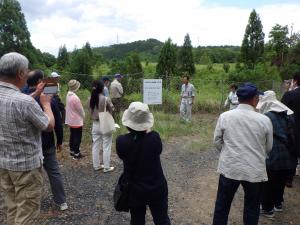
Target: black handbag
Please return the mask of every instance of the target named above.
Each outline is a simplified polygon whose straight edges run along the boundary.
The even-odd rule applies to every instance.
[[[120,177],[115,188],[113,196],[114,207],[116,211],[125,212],[129,212],[129,205],[130,189],[132,184],[131,180],[133,179],[134,171],[133,167],[134,168],[137,163],[139,149],[141,142],[140,140],[139,143],[135,145],[133,152],[133,161],[131,161],[130,166],[131,167],[126,167]],[[136,140],[136,137],[133,138]]]
[[[124,212],[128,212],[129,210],[129,197],[130,187],[129,189],[130,184],[128,178],[127,179],[124,173],[122,173],[115,188],[113,196],[114,206],[115,210],[117,211]]]

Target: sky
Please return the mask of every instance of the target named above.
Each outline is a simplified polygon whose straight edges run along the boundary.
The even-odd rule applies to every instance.
[[[241,0],[128,0],[20,0],[30,34],[33,45],[42,51],[57,55],[59,47],[65,44],[69,52],[76,47],[81,48],[88,40],[92,47],[106,46],[119,43],[123,43],[154,38],[164,42],[170,37],[174,43],[182,46],[185,34],[189,33],[193,46],[224,45],[241,45],[244,33],[250,13],[254,8],[260,16],[267,42],[269,32],[274,24],[293,26],[293,31],[300,31],[300,0],[253,0],[249,1]]]

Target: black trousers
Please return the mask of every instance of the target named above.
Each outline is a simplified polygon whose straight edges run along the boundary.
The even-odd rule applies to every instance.
[[[82,127],[78,128],[71,128],[70,126],[70,139],[69,141],[70,151],[75,153],[76,154],[80,153],[80,147],[82,136]]]
[[[245,194],[244,197],[244,210],[243,217],[244,225],[258,225],[260,206],[260,198],[263,184],[260,182],[256,183],[252,183],[247,181],[243,181],[235,180],[227,178],[220,174],[217,196],[214,213],[213,221],[213,225],[227,225],[231,204],[235,194],[239,186],[242,185]]]
[[[281,170],[277,171],[271,170],[267,170],[268,176],[268,181],[263,184],[263,190],[261,199],[262,207],[263,209],[268,211],[272,210],[275,206],[282,204],[285,185],[286,181],[290,174],[291,174],[292,170]]]
[[[155,225],[171,225],[170,220],[168,214],[168,202],[167,198],[166,198],[162,200],[149,203],[148,205],[150,209],[153,219]],[[131,220],[130,225],[145,225],[146,205],[142,205],[144,206],[130,207]]]

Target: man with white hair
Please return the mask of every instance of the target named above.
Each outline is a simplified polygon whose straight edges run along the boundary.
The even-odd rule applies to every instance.
[[[28,59],[24,56],[18,53],[9,53],[2,56],[0,60],[0,142],[1,149],[0,152],[0,188],[4,191],[7,208],[7,225],[21,225],[33,224],[33,219],[37,217],[39,213],[43,182],[43,178],[41,169],[42,165],[42,154],[41,131],[46,130],[51,131],[54,127],[54,119],[50,104],[50,98],[42,93],[40,96],[40,100],[43,110],[32,97],[21,93],[20,90],[26,83],[28,76]]]

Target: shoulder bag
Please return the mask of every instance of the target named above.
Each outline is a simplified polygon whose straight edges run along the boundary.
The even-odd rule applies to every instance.
[[[105,101],[104,112],[100,112],[99,115],[100,132],[101,134],[105,134],[112,133],[114,130],[115,132],[115,122],[111,114],[107,111],[106,112],[107,97],[105,97]]]

